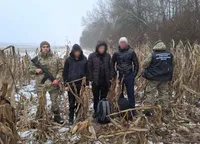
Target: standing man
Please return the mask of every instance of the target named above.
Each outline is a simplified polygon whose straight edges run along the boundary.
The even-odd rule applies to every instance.
[[[29,72],[34,75],[35,75],[36,86],[36,90],[39,97],[40,95],[39,103],[42,103],[43,100],[46,104],[46,99],[45,95],[47,91],[49,92],[52,104],[52,111],[54,114],[54,121],[61,124],[63,121],[60,116],[59,105],[59,92],[60,94],[59,87],[59,82],[61,82],[62,78],[62,70],[63,72],[61,60],[53,54],[50,48],[50,44],[46,41],[42,41],[40,45],[40,51],[38,55],[34,59],[36,63],[31,63],[29,68]],[[44,112],[44,108],[42,108],[39,106],[36,114],[36,118],[40,118],[43,116]],[[34,64],[38,64],[39,62],[43,67],[45,70],[46,71],[41,70],[43,69],[38,67]],[[54,78],[44,78],[46,77],[46,73],[49,73]]]
[[[67,81],[68,82],[69,82],[86,77],[87,67],[87,58],[85,57],[81,48],[78,44],[75,44],[72,48],[70,55],[65,62],[63,74],[63,78],[66,86]],[[76,101],[75,97],[72,93],[68,87],[66,87],[67,92],[68,90],[69,104],[69,125],[73,125],[74,121],[74,115],[76,107]],[[87,85],[83,83],[82,84],[82,80],[78,80],[80,81],[75,82],[76,87],[78,95],[79,95],[81,87],[81,85]],[[71,87],[74,92],[74,89],[72,85]]]
[[[111,57],[109,53],[107,53],[107,49],[108,47],[105,41],[98,41],[97,45],[96,46],[96,51],[93,53],[89,55],[88,62],[89,81],[93,82],[92,83],[92,88],[94,99],[93,98],[94,104],[94,112],[95,110],[93,117],[96,118],[97,114],[97,106],[100,100],[107,97],[108,91],[110,86],[110,82],[113,76],[113,70],[112,66]]]
[[[167,50],[166,46],[162,41],[158,41],[153,48],[153,52],[149,54],[147,58],[144,61],[142,66],[144,70],[142,76],[148,80],[149,80],[148,87],[147,85],[146,92],[147,96],[146,103],[152,105],[159,104],[161,105],[163,109],[167,110],[169,101],[168,86],[168,82],[172,80],[174,63],[174,57],[172,53],[168,51]],[[148,111],[147,115],[151,115]],[[157,92],[158,92],[158,96],[156,97]]]
[[[117,66],[117,70],[115,70],[115,74],[118,69],[119,73],[119,77],[120,81],[123,80],[122,93],[121,97],[122,96],[123,96],[124,85],[126,86],[128,98],[129,104],[129,108],[135,108],[135,104],[134,89],[134,80],[138,73],[139,67],[138,59],[136,54],[131,48],[128,43],[128,41],[126,37],[122,37],[119,41],[119,47],[117,51],[113,54],[112,63],[113,61],[113,65],[115,68],[115,64]]]

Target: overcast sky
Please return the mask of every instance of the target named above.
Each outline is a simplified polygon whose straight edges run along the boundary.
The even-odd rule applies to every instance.
[[[50,41],[53,45],[63,45],[67,37],[74,43],[79,43],[79,39],[83,28],[81,25],[82,21],[82,16],[85,16],[87,11],[92,9],[95,4],[96,0],[0,0],[0,42],[13,43],[37,44],[44,40]]]

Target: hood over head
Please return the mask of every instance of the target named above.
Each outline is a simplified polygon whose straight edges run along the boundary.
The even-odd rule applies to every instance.
[[[70,54],[71,57],[74,58],[75,58],[74,53],[76,51],[80,51],[81,53],[80,58],[82,59],[84,57],[82,49],[80,46],[81,45],[75,44],[74,44],[72,48],[72,50]]]
[[[154,51],[165,50],[167,50],[166,45],[161,41],[157,41],[159,42],[156,42],[153,48]]]
[[[96,51],[98,54],[98,48],[101,46],[105,46],[105,52],[103,53],[106,53],[108,48],[108,46],[106,42],[104,41],[98,41],[96,47]]]

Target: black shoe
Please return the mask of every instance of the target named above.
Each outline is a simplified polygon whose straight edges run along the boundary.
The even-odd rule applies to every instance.
[[[71,126],[74,124],[74,111],[70,111],[72,112],[69,112],[69,121],[68,125]]]
[[[60,124],[63,124],[64,122],[60,116],[61,115],[56,115],[58,116],[54,116],[54,121]]]
[[[144,113],[142,114],[145,114],[145,116],[149,117],[153,116],[153,112],[150,110],[146,110],[142,112]]]
[[[54,114],[54,121],[60,124],[63,124],[65,122],[63,120],[60,116],[59,111],[55,111]]]
[[[71,126],[73,126],[74,122],[73,120],[69,120],[69,121],[68,125]]]

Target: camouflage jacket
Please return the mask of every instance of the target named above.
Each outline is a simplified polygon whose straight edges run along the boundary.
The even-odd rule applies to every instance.
[[[38,55],[38,59],[42,65],[45,65],[49,71],[57,80],[62,81],[62,78],[63,68],[61,59],[54,55],[53,55],[52,51],[45,56],[40,53]],[[30,62],[29,69],[30,74],[35,75],[36,85],[36,91],[40,91],[44,90],[47,91],[51,91],[56,89],[58,88],[53,86],[51,81],[49,80],[48,80],[43,84],[41,84],[41,82],[44,76],[44,73],[38,74],[35,73],[36,68],[32,62]]]

